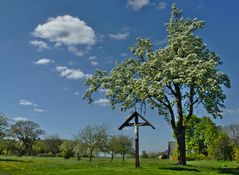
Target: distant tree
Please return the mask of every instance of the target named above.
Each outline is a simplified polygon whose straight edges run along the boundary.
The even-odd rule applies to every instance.
[[[232,160],[234,156],[234,147],[232,141],[227,134],[228,133],[222,132],[221,132],[216,140],[214,141],[213,146],[212,152],[215,159],[220,160]]]
[[[78,135],[76,136],[79,141],[84,145],[87,147],[89,155],[89,161],[92,161],[93,153],[97,148],[103,148],[107,140],[109,135],[108,132],[108,128],[106,125],[102,124],[103,125],[90,125],[86,127],[79,131]]]
[[[51,135],[47,137],[44,141],[47,148],[52,155],[52,156],[56,156],[56,154],[60,152],[60,147],[63,142],[59,137],[58,135]]]
[[[131,137],[125,135],[121,135],[119,136],[118,137],[119,140],[118,145],[118,149],[119,149],[118,151],[119,153],[122,157],[123,162],[125,161],[125,157],[127,154],[131,154],[132,152],[132,149],[133,141]],[[134,154],[136,152],[134,151],[133,151]]]
[[[231,124],[229,125],[224,127],[223,129],[233,141],[238,147],[239,145],[239,124]]]
[[[66,159],[68,159],[74,155],[73,150],[74,146],[73,141],[67,140],[66,140],[61,144],[60,148],[60,152],[61,150],[62,156]]]
[[[212,120],[208,117],[204,117],[200,118],[194,115],[193,115],[187,126],[185,134],[187,156],[190,158],[197,158],[208,156],[208,153],[209,155],[211,149],[213,149],[213,143],[215,139],[217,139],[220,130]]]
[[[79,159],[85,155],[87,155],[87,146],[84,144],[76,137],[74,141],[74,146],[73,151],[75,155],[77,158],[77,160],[81,160]]]
[[[227,75],[218,70],[218,66],[222,64],[218,55],[214,52],[209,50],[204,43],[202,38],[197,35],[197,31],[204,27],[204,22],[196,19],[186,19],[182,17],[181,10],[177,8],[173,3],[170,20],[167,25],[168,39],[167,46],[153,51],[152,42],[147,39],[139,39],[134,47],[130,48],[135,58],[128,58],[120,64],[116,64],[109,74],[105,71],[96,70],[94,75],[87,79],[86,85],[90,87],[83,96],[89,103],[93,103],[92,94],[102,89],[108,90],[106,96],[109,100],[113,109],[118,105],[123,110],[133,108],[138,104],[147,102],[150,106],[158,111],[160,116],[164,116],[166,120],[170,122],[178,144],[178,163],[181,165],[186,165],[186,159],[185,130],[194,112],[194,107],[200,104],[206,109],[208,113],[215,117],[221,117],[223,104],[226,96],[223,92],[223,86],[230,88],[230,81]]]
[[[35,155],[44,154],[49,152],[49,151],[46,144],[44,140],[38,140],[36,141],[35,141],[32,147],[33,147],[33,151]]]
[[[15,153],[17,149],[16,146],[16,140],[11,139],[7,138],[6,138],[0,142],[0,148],[3,152],[5,156],[8,156],[9,154],[9,152]]]
[[[143,149],[141,156],[141,158],[149,158],[149,157],[146,151],[144,150]]]
[[[0,142],[7,134],[7,130],[8,124],[7,119],[1,112],[0,115]]]
[[[148,154],[148,158],[154,159],[159,158],[160,153],[159,152],[151,151],[146,154]]]
[[[114,136],[110,136],[105,145],[103,149],[103,151],[109,154],[110,154],[111,158],[111,162],[113,162],[114,156],[120,152],[121,148],[121,146],[120,148],[122,140],[121,135],[112,135]]]
[[[39,128],[39,124],[36,123],[31,121],[17,121],[15,124],[11,125],[10,130],[12,136],[16,138],[20,141],[22,142],[23,146],[23,153],[30,154],[28,155],[32,154],[32,147],[34,142],[39,139],[41,135],[45,133],[42,129]]]

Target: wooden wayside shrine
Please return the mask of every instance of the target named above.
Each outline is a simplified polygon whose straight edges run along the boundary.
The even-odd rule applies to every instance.
[[[121,130],[125,127],[127,127],[134,126],[135,142],[135,168],[140,167],[139,154],[139,126],[150,126],[154,129],[156,128],[141,115],[136,111],[132,113],[126,120],[118,129]],[[142,122],[139,122],[139,121],[141,118]]]

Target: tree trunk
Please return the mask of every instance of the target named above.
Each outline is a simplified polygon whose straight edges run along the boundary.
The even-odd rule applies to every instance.
[[[187,165],[186,162],[186,151],[185,136],[185,128],[183,125],[182,127],[179,131],[177,136],[178,152],[178,164],[181,165]]]
[[[113,162],[114,155],[112,153],[111,156],[111,162]]]
[[[81,154],[77,153],[77,160],[80,160],[80,155]]]
[[[7,148],[6,151],[5,156],[7,157],[9,153],[9,150],[11,149]]]
[[[125,161],[125,155],[123,154],[122,158],[123,156],[123,164]]]
[[[89,157],[89,162],[93,161],[92,160],[92,158],[93,150],[90,150]]]

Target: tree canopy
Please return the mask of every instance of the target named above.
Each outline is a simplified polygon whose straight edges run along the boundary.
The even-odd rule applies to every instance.
[[[186,163],[185,154],[185,129],[194,112],[195,105],[203,105],[207,112],[214,117],[222,117],[222,109],[224,101],[226,97],[223,91],[223,87],[230,87],[230,81],[227,75],[219,70],[218,66],[222,64],[219,56],[214,52],[208,49],[200,36],[196,35],[196,31],[204,27],[204,22],[196,19],[186,19],[181,16],[181,10],[177,8],[173,3],[170,20],[167,24],[168,41],[166,47],[153,50],[152,43],[149,39],[138,39],[136,44],[130,49],[134,55],[134,58],[129,58],[121,63],[116,64],[110,73],[103,71],[97,70],[93,76],[87,79],[86,85],[90,87],[83,96],[91,103],[93,101],[92,94],[100,89],[107,89],[106,97],[109,99],[113,109],[118,105],[123,110],[129,109],[140,103],[147,102],[152,108],[156,108],[160,115],[164,116],[170,122],[177,139],[179,152],[179,163],[185,165]]]
[[[194,115],[193,115],[187,126],[185,135],[186,143],[186,149],[187,157],[192,159],[194,158],[201,157],[199,156],[205,157],[212,154],[213,145],[215,141],[218,137],[222,129],[215,124],[209,117],[204,117],[200,118]]]
[[[24,150],[22,151],[29,153],[27,154],[31,154],[32,150],[33,143],[38,139],[39,139],[40,135],[44,134],[44,131],[41,129],[40,129],[38,124],[34,122],[30,121],[25,121],[21,120],[19,121],[18,121],[10,127],[10,131],[13,137],[17,138],[18,140],[22,141],[24,148]]]

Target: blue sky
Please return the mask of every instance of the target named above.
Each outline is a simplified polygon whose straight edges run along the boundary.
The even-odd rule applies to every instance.
[[[61,0],[55,1],[43,0],[39,1],[27,0],[0,0],[0,19],[1,23],[0,32],[0,111],[10,118],[15,120],[20,118],[35,121],[46,131],[47,135],[58,134],[63,138],[70,138],[82,128],[89,124],[106,122],[111,125],[113,132],[132,135],[134,130],[116,131],[129,113],[118,110],[112,111],[104,97],[104,91],[97,95],[95,104],[90,105],[81,98],[86,89],[84,83],[87,77],[94,73],[95,69],[111,70],[116,61],[121,62],[130,55],[128,47],[133,45],[137,37],[149,38],[153,41],[155,48],[162,47],[166,44],[166,35],[165,25],[170,15],[170,6],[174,1],[184,12],[185,17],[196,18],[206,21],[205,28],[198,32],[210,49],[216,52],[221,58],[224,63],[219,69],[229,74],[233,87],[225,92],[227,96],[224,119],[214,121],[222,125],[239,122],[239,106],[238,102],[239,96],[238,90],[239,78],[238,60],[239,54],[238,50],[239,28],[238,19],[239,15],[238,8],[239,2],[235,0],[229,1],[218,0],[218,2],[202,0],[193,1],[183,0],[178,1],[154,0],[86,0]],[[167,142],[173,139],[169,125],[154,111],[148,109],[145,116],[157,129],[145,128],[140,129],[141,150],[149,150],[162,151],[167,148]],[[201,109],[196,109],[196,114],[201,116],[206,113]]]

